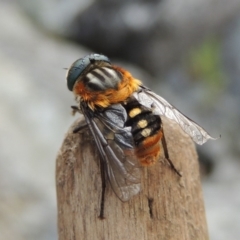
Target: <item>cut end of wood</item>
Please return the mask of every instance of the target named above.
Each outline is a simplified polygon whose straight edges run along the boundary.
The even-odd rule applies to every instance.
[[[80,133],[73,133],[73,129],[84,119],[80,119],[73,124],[66,135],[57,157],[56,170],[57,199],[58,209],[58,228],[60,240],[71,239],[112,239],[116,240],[129,239],[147,239],[151,240],[160,239],[182,239],[186,240],[199,239],[208,239],[207,227],[199,171],[199,167],[195,147],[191,139],[182,131],[178,125],[170,121],[164,121],[164,130],[170,158],[176,168],[183,176],[179,177],[164,158],[163,153],[161,158],[154,166],[148,167],[142,167],[142,171],[141,192],[128,201],[124,202],[120,201],[112,190],[108,180],[106,188],[105,211],[104,216],[99,217],[101,198],[101,177],[99,165],[99,156],[94,142],[92,137],[87,129],[82,129]]]

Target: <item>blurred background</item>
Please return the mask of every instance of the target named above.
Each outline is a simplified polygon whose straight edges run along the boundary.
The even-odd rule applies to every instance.
[[[65,81],[66,69],[75,60],[92,52],[104,53],[114,62],[120,64],[129,70],[144,83],[210,132],[212,136],[217,137],[221,134],[221,139],[209,142],[198,148],[210,240],[240,239],[240,137],[239,131],[240,123],[240,0],[147,0],[118,1],[114,0],[63,0],[59,1],[47,0],[30,1],[26,0],[0,0],[0,7],[0,171],[0,240],[57,240],[55,181],[55,158],[67,129],[74,120],[71,115],[70,105],[74,104],[73,94],[67,90]]]

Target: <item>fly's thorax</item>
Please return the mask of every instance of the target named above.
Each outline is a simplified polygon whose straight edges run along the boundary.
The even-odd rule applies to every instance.
[[[111,89],[117,89],[118,87],[119,82],[121,82],[122,78],[122,77],[121,73],[109,67],[102,67],[100,68],[96,68],[91,71],[88,72],[81,80],[83,83],[86,89],[86,90],[94,92],[99,91],[103,91],[101,92]]]
[[[73,91],[76,96],[80,96],[81,100],[87,102],[90,108],[94,109],[97,107],[101,107],[105,108],[113,104],[119,103],[125,101],[135,91],[137,91],[142,82],[132,77],[130,73],[120,68],[113,66],[102,66],[93,68],[78,79],[74,86]]]

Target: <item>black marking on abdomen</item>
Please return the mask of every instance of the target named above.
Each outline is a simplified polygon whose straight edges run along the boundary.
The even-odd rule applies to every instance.
[[[128,115],[128,119],[126,123],[126,126],[131,126],[133,130],[131,130],[134,140],[136,146],[137,146],[148,137],[155,135],[160,129],[162,124],[161,119],[159,115],[154,115],[152,111],[153,110],[142,105],[134,98],[129,98],[127,102],[124,106],[126,110]],[[130,114],[133,109],[137,109],[140,111],[135,111],[139,113],[134,116],[135,117],[130,117],[129,112]],[[146,121],[148,125],[144,124],[141,124],[141,121]]]

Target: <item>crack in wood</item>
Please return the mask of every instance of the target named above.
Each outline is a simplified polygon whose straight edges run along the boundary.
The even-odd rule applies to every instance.
[[[148,198],[148,202],[149,212],[150,218],[153,219],[153,200],[154,202],[153,198]]]

